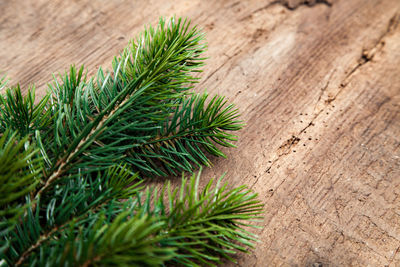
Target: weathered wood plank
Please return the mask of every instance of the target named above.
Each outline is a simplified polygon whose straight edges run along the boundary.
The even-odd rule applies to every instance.
[[[211,93],[221,93],[237,104],[248,126],[241,131],[237,149],[227,150],[228,160],[216,159],[214,168],[205,170],[204,176],[219,175],[228,170],[227,179],[233,184],[246,183],[259,193],[265,205],[265,219],[258,224],[263,228],[257,231],[262,241],[252,254],[238,256],[240,266],[311,265],[318,262],[335,266],[396,266],[400,263],[400,0],[370,0],[306,1],[175,1],[171,4],[164,1],[41,1],[0,1],[0,68],[24,86],[35,82],[43,93],[52,72],[64,70],[70,63],[85,64],[93,74],[98,65],[109,66],[112,56],[122,49],[128,39],[141,30],[143,23],[154,23],[159,16],[187,16],[205,29],[209,46],[207,67],[201,75],[203,79],[196,90],[206,89]]]

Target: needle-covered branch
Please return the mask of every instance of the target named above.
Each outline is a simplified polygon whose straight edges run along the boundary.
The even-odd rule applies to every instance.
[[[160,123],[159,127],[155,129],[150,138],[142,143],[139,143],[129,150],[125,160],[135,166],[142,172],[157,175],[177,174],[181,171],[193,171],[194,166],[211,165],[206,153],[213,155],[225,157],[225,155],[218,146],[235,147],[231,142],[237,140],[237,136],[226,131],[236,131],[242,128],[243,124],[238,120],[239,114],[232,104],[226,105],[226,100],[222,97],[215,96],[209,103],[206,103],[208,94],[195,94],[181,99],[178,106],[172,111],[170,116]]]
[[[253,247],[256,237],[243,229],[243,226],[252,226],[248,223],[258,218],[262,210],[262,206],[256,198],[256,195],[243,186],[228,190],[227,184],[220,185],[221,178],[216,183],[213,179],[200,191],[198,187],[200,176],[200,172],[196,178],[194,174],[189,181],[183,178],[180,188],[172,189],[169,183],[165,183],[162,191],[158,193],[154,188],[148,188],[143,194],[139,193],[135,196],[131,197],[125,202],[118,202],[112,201],[102,206],[95,212],[89,210],[87,214],[58,227],[51,235],[45,234],[36,240],[43,240],[18,264],[27,263],[40,266],[47,264],[54,266],[158,266],[170,263],[188,266],[213,266],[223,258],[233,260],[231,256],[237,250],[246,251],[248,247]]]
[[[88,77],[84,68],[71,67],[69,71],[54,78],[49,91],[42,99],[36,100],[33,86],[24,97],[19,85],[8,89],[5,78],[0,79],[0,89],[6,89],[0,98],[0,266],[162,266],[166,264],[193,266],[214,265],[238,251],[245,251],[253,246],[256,236],[244,230],[262,211],[255,194],[243,187],[229,189],[211,181],[200,191],[198,187],[200,175],[191,178],[189,182],[183,179],[181,188],[174,190],[165,182],[162,192],[157,192],[153,187],[141,194],[143,179],[148,177],[193,172],[196,167],[211,165],[210,155],[226,157],[221,147],[234,147],[237,136],[231,133],[242,128],[237,109],[220,95],[207,100],[207,94],[194,94],[188,92],[198,80],[196,75],[203,63],[202,53],[205,49],[202,34],[186,20],[174,18],[167,21],[162,18],[156,28],[149,27],[118,56],[113,61],[111,70],[99,69],[94,77]]]

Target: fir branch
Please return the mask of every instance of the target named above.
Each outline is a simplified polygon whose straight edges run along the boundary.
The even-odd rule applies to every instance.
[[[30,145],[27,137],[20,139],[18,137],[14,132],[12,135],[10,130],[6,130],[0,138],[0,205],[1,209],[0,211],[1,225],[6,217],[9,223],[14,223],[17,217],[22,214],[26,207],[25,205],[20,205],[21,201],[21,198],[33,191],[41,177],[41,172],[43,168],[42,160],[38,154],[38,150],[33,147],[35,146]]]
[[[230,254],[234,254],[236,250],[246,251],[246,247],[253,247],[253,242],[257,239],[254,235],[242,229],[243,226],[252,226],[246,222],[259,218],[263,207],[256,198],[257,194],[251,192],[243,186],[232,189],[228,189],[226,184],[220,186],[220,178],[216,183],[212,180],[199,192],[198,186],[200,178],[200,172],[197,176],[193,175],[189,181],[183,178],[180,188],[172,190],[169,183],[165,183],[162,191],[158,193],[153,187],[145,191],[144,195],[140,194],[123,203],[114,202],[102,207],[101,211],[94,213],[89,213],[86,218],[77,219],[63,227],[65,232],[59,232],[43,242],[37,243],[30,255],[24,259],[32,266],[48,263],[53,266],[107,266],[111,265],[120,266],[160,266],[164,264],[180,264],[186,266],[212,266],[220,261],[221,257],[234,261]],[[33,251],[39,249],[46,254]]]
[[[112,152],[115,159],[123,157],[123,152],[133,145],[126,144],[128,135],[131,139],[137,139],[142,134],[158,126],[153,123],[159,121],[168,116],[167,111],[173,106],[175,101],[181,96],[181,92],[189,89],[185,85],[196,80],[189,74],[202,65],[200,55],[205,46],[200,44],[201,36],[195,29],[188,30],[189,23],[180,19],[176,21],[171,19],[167,28],[164,20],[160,20],[159,26],[156,30],[150,27],[138,41],[138,45],[132,43],[130,48],[126,50],[121,57],[114,60],[113,72],[105,75],[100,68],[97,77],[97,86],[92,80],[86,84],[82,74],[83,68],[78,71],[71,67],[70,74],[64,76],[62,85],[56,81],[52,87],[56,109],[54,145],[51,149],[54,156],[53,163],[43,187],[39,189],[35,197],[36,199],[45,191],[75,163],[77,158],[84,159],[84,171],[91,171],[89,166],[102,166],[107,167],[111,162],[109,156]],[[111,143],[106,140],[109,135],[116,137],[125,136]],[[81,165],[77,164],[75,169],[81,169]],[[66,151],[61,155],[57,153],[62,150]],[[135,54],[135,59],[129,56]]]
[[[200,193],[198,189],[200,175],[192,177],[189,184],[184,178],[180,189],[172,190],[167,182],[160,194],[153,188],[148,189],[144,195],[140,194],[141,184],[137,179],[139,175],[164,175],[193,170],[195,166],[210,165],[207,155],[225,156],[219,146],[232,147],[237,137],[227,131],[237,131],[242,127],[237,110],[221,97],[216,96],[207,103],[207,94],[191,95],[187,92],[199,80],[194,75],[204,63],[201,55],[205,48],[201,33],[186,20],[172,18],[169,22],[161,19],[157,28],[148,27],[138,39],[132,42],[113,62],[111,71],[103,71],[101,67],[94,78],[87,78],[83,67],[78,69],[73,66],[50,85],[51,92],[35,104],[34,87],[23,97],[19,86],[9,89],[0,98],[0,192],[7,196],[0,195],[0,225],[16,225],[1,232],[3,238],[0,248],[1,263],[20,266],[98,266],[109,265],[156,266],[176,263],[188,266],[213,265],[219,262],[221,257],[233,260],[230,255],[236,251],[245,251],[253,246],[256,237],[242,229],[259,216],[262,208],[252,192],[243,187],[228,190],[226,185],[213,187],[211,180]],[[4,77],[0,82],[0,90],[6,86]]]
[[[18,251],[18,258],[10,256],[7,261],[12,262],[17,266],[21,265],[34,251],[56,234],[60,234],[73,222],[85,219],[90,212],[94,212],[115,199],[127,199],[143,188],[139,185],[144,181],[137,181],[137,174],[133,174],[129,168],[120,165],[109,168],[106,172],[98,172],[97,176],[93,177],[86,177],[64,180],[63,183],[58,184],[54,191],[45,198],[38,201],[36,211],[45,211],[46,220],[45,224],[38,224],[43,214],[36,212],[31,208],[25,221],[24,226],[30,229],[35,229],[36,236],[30,234],[23,238],[24,242],[19,244],[19,248],[13,246],[13,251]],[[12,239],[19,239],[31,231],[20,227],[17,232],[12,233]]]
[[[33,87],[29,89],[26,96],[23,96],[19,85],[15,87],[6,89],[5,95],[0,95],[0,131],[1,133],[8,129],[19,132],[18,133],[22,136],[32,135],[35,131],[43,131],[47,130],[51,123],[51,111],[48,109],[49,105],[48,101],[50,96],[48,94],[40,100],[39,103],[35,104],[35,88]]]
[[[177,174],[175,170],[180,171],[193,171],[193,166],[209,165],[210,161],[202,150],[204,150],[212,155],[225,157],[225,155],[215,144],[227,147],[236,147],[230,142],[238,140],[236,136],[225,131],[236,131],[241,129],[243,125],[237,118],[239,117],[237,109],[234,109],[234,105],[227,105],[223,97],[215,96],[207,105],[206,102],[208,95],[205,93],[201,95],[194,94],[186,98],[182,98],[177,108],[173,111],[171,116],[165,120],[161,122],[160,126],[152,135],[157,138],[151,138],[143,143],[136,144],[128,153],[124,160],[135,166],[138,170],[151,175],[160,175]]]
[[[178,249],[177,254],[171,261],[187,266],[214,266],[215,263],[219,263],[221,257],[234,261],[228,254],[234,254],[235,250],[246,251],[246,247],[252,247],[256,239],[255,235],[246,231],[241,227],[254,227],[249,222],[260,219],[263,205],[256,199],[257,194],[253,193],[244,186],[228,189],[227,184],[220,185],[221,178],[215,183],[212,178],[200,193],[198,187],[201,170],[197,176],[193,175],[188,183],[183,177],[180,189],[171,190],[169,182],[167,184],[168,205],[164,203],[162,193],[155,202],[153,214],[167,214],[166,219],[168,225],[164,233],[166,237],[162,244],[166,246],[171,246]]]

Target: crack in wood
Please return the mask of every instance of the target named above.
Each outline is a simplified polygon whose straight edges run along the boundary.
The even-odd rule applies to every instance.
[[[328,7],[332,7],[332,3],[330,1],[324,0],[302,0],[298,1],[282,0],[279,0],[271,2],[271,4],[277,4],[281,5],[290,10],[295,10],[299,7],[304,5],[305,6],[311,7],[316,5],[318,4],[322,4],[327,6]]]
[[[270,2],[266,5],[255,10],[248,15],[240,19],[239,21],[244,21],[249,19],[255,14],[268,9],[274,6],[279,5],[291,11],[293,11],[302,6],[312,7],[318,4],[322,4],[330,8],[331,7],[333,6],[333,3],[327,0],[302,0],[298,1],[284,0],[278,0]]]
[[[336,71],[336,69],[334,69],[330,75],[324,87],[321,88],[321,91],[319,96],[314,107],[314,111],[316,110],[317,106],[322,98],[322,97],[324,93],[328,87],[332,78],[332,77]],[[331,101],[330,101],[325,100],[325,104],[330,104]],[[327,99],[329,100],[329,98]]]
[[[358,61],[357,65],[354,66],[347,75],[344,80],[345,81],[341,83],[341,87],[346,87],[349,82],[352,75],[360,68],[364,65],[373,60],[374,56],[379,52],[380,52],[385,44],[384,38],[394,32],[400,23],[400,13],[396,13],[389,21],[386,29],[383,33],[378,39],[375,43],[372,48],[368,49],[363,49],[360,57]]]
[[[372,48],[368,50],[364,49],[357,65],[353,67],[340,84],[340,88],[336,94],[331,98],[325,100],[325,104],[323,108],[318,111],[313,117],[309,123],[295,135],[294,135],[278,148],[278,152],[283,147],[288,147],[285,153],[279,153],[277,157],[274,160],[270,161],[270,164],[264,172],[266,173],[270,173],[271,168],[284,156],[291,154],[291,148],[295,145],[300,141],[300,136],[305,133],[308,128],[315,125],[314,122],[326,108],[328,106],[340,95],[343,90],[348,84],[351,77],[356,71],[364,65],[371,61],[377,53],[381,51],[385,43],[383,39],[390,34],[397,28],[400,23],[400,14],[396,13],[389,21],[388,25],[384,33],[377,40]],[[334,71],[330,76],[326,84],[322,90],[323,92],[328,87]],[[258,175],[256,180],[254,182],[250,187],[251,190],[257,183],[261,175]],[[296,142],[288,142],[294,138],[299,140]],[[279,187],[284,181],[275,189],[275,192]],[[321,94],[318,100],[319,102],[321,98]],[[281,2],[280,0],[275,2]]]

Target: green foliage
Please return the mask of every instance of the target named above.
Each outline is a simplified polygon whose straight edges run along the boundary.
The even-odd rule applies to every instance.
[[[153,216],[159,216],[165,220],[166,225],[162,233],[164,238],[161,242],[162,246],[177,248],[176,256],[170,261],[187,266],[214,266],[215,263],[219,263],[221,257],[233,260],[229,255],[234,254],[235,250],[246,251],[247,247],[253,247],[253,242],[257,240],[254,235],[246,231],[242,227],[252,227],[248,222],[261,218],[262,204],[256,199],[257,195],[243,186],[228,190],[227,184],[220,185],[222,177],[215,184],[212,178],[200,192],[198,188],[200,177],[200,171],[197,176],[193,174],[189,182],[183,178],[179,189],[172,190],[169,181],[158,196],[155,190],[146,190],[146,201],[140,206]],[[154,199],[154,209],[150,208],[150,199]],[[167,203],[163,200],[168,196]],[[153,191],[153,197],[151,197],[151,191]]]
[[[18,131],[21,136],[32,134],[37,130],[41,131],[47,129],[50,125],[50,119],[51,111],[47,109],[49,97],[48,95],[41,99],[38,104],[34,104],[35,100],[35,89],[34,87],[30,89],[25,97],[23,97],[19,84],[16,88],[6,89],[5,95],[0,95],[0,106],[2,107],[0,110],[0,132],[4,132],[6,129],[10,129],[14,131]]]
[[[34,146],[29,144],[27,137],[23,138],[19,138],[7,129],[0,138],[0,256],[4,250],[8,248],[9,242],[5,238],[10,232],[16,224],[18,219],[23,213],[29,205],[29,203],[23,204],[25,196],[35,189],[41,177],[42,165],[42,159],[38,155],[38,151]]]
[[[3,256],[10,264],[18,262],[23,259],[46,241],[57,241],[50,244],[49,252],[53,251],[59,245],[65,236],[64,230],[72,225],[76,225],[82,227],[87,221],[97,217],[104,210],[111,218],[122,211],[115,203],[122,199],[127,199],[134,196],[141,188],[141,181],[137,181],[137,175],[132,173],[126,166],[115,166],[105,171],[99,172],[96,175],[65,179],[37,201],[36,209],[30,208],[27,214],[24,218],[24,223],[17,226],[16,230],[7,237],[18,242],[12,242],[9,252]],[[47,262],[51,263],[49,256],[43,257],[35,254],[33,257],[33,266],[38,256],[44,266]],[[55,260],[50,266],[59,266]],[[77,231],[69,234],[78,235]],[[37,266],[42,266],[41,263]]]
[[[25,260],[31,266],[42,266],[46,264],[53,266],[107,266],[111,265],[122,266],[159,266],[163,264],[178,264],[186,266],[213,266],[220,261],[220,257],[231,259],[230,254],[234,254],[236,250],[246,251],[247,247],[253,247],[253,243],[256,239],[254,235],[246,231],[242,227],[251,225],[245,222],[259,218],[262,207],[254,194],[243,186],[229,190],[226,184],[219,186],[220,180],[216,183],[212,180],[199,192],[198,187],[200,176],[200,172],[196,179],[194,174],[188,182],[183,178],[180,188],[172,189],[169,182],[165,184],[162,190],[159,194],[155,188],[149,188],[143,193],[138,193],[123,202],[111,201],[104,205],[97,207],[96,213],[91,209],[79,213],[81,216],[69,221],[61,226],[54,224],[45,231],[43,235],[37,236],[35,240],[42,240],[40,244],[42,251],[30,254]],[[19,235],[29,239],[29,235],[27,230],[20,229]],[[37,216],[30,213],[32,222],[38,221]],[[34,228],[28,229],[36,233],[42,230]],[[15,246],[11,250],[18,251],[19,247]]]
[[[59,80],[55,80],[50,87],[53,94],[54,129],[52,133],[46,135],[46,157],[51,163],[49,168],[61,175],[67,172],[71,174],[81,170],[88,172],[95,171],[101,168],[107,168],[119,161],[142,164],[144,162],[136,160],[136,155],[130,158],[126,152],[133,148],[139,143],[145,143],[150,139],[154,138],[155,131],[160,128],[159,124],[167,120],[176,108],[183,95],[192,85],[197,80],[190,74],[199,71],[198,67],[203,64],[200,56],[205,47],[200,43],[202,35],[194,28],[189,30],[189,23],[181,19],[171,19],[166,26],[165,20],[161,20],[157,29],[149,28],[138,38],[137,42],[132,42],[119,58],[115,58],[113,62],[113,71],[105,72],[100,68],[95,79],[87,80],[83,72],[83,67],[78,70],[74,67]],[[51,177],[55,180],[59,177]]]
[[[241,130],[242,124],[237,118],[239,116],[237,111],[232,104],[225,107],[226,102],[223,97],[216,96],[206,105],[207,93],[201,95],[193,94],[188,97],[182,97],[177,106],[170,117],[161,122],[158,128],[154,129],[151,137],[144,142],[136,144],[133,148],[128,151],[127,156],[124,160],[135,166],[140,170],[145,173],[158,175],[177,174],[175,170],[182,171],[193,171],[193,166],[209,165],[210,162],[203,150],[215,156],[226,156],[215,144],[228,147],[235,147],[230,141],[236,141],[238,137],[225,131]]]
[[[183,179],[180,189],[172,189],[168,182],[159,193],[154,187],[142,192],[144,177],[175,175],[184,171],[192,172],[198,167],[211,164],[208,155],[226,157],[220,147],[233,147],[237,137],[229,132],[239,130],[243,125],[238,118],[238,111],[222,97],[216,96],[208,100],[206,93],[196,94],[188,92],[198,80],[195,75],[203,64],[202,54],[205,49],[201,33],[186,20],[172,18],[169,22],[161,19],[157,28],[149,27],[114,60],[110,72],[99,68],[95,77],[88,78],[83,67],[71,66],[69,71],[54,78],[48,94],[39,101],[35,100],[34,87],[23,97],[20,87],[6,88],[5,77],[0,80],[0,89],[7,88],[0,98],[0,228],[0,266],[160,266],[171,264],[191,266],[207,265],[214,266],[223,258],[232,259],[231,254],[251,248],[256,237],[243,229],[259,216],[262,208],[255,195],[243,186],[231,189],[211,181],[200,191],[198,187],[200,176],[192,176],[189,182]]]
[[[33,145],[30,145],[27,138],[19,139],[15,134],[11,134],[8,130],[0,137],[0,208],[0,218],[7,218],[8,222],[13,222],[20,215],[23,210],[20,204],[23,197],[28,193],[32,191],[40,180],[42,167],[42,159],[38,156],[38,152]]]

